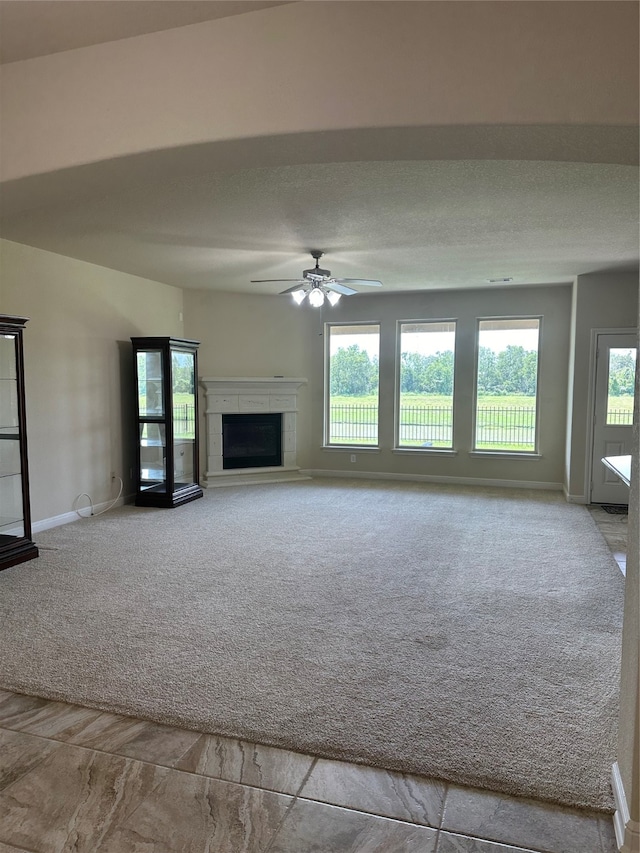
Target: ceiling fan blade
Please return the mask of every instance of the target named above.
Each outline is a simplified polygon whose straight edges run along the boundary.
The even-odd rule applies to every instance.
[[[278,283],[297,282],[301,284],[304,284],[304,279],[275,279],[273,280],[251,280],[250,284],[251,283]]]
[[[293,292],[298,291],[304,288],[304,282],[298,282],[297,284],[283,291],[279,292],[279,295],[287,294]]]
[[[361,285],[365,286],[382,287],[382,282],[378,280],[371,280],[348,278],[340,278],[335,280],[340,283]]]
[[[338,281],[331,280],[324,283],[324,287],[339,293],[343,295],[352,295],[357,293],[358,291],[342,284]]]

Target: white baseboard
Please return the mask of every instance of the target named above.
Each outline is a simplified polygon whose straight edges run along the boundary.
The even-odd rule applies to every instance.
[[[134,496],[122,496],[113,503],[112,501],[106,501],[93,506],[93,516],[90,513],[90,507],[83,507],[79,508],[79,512],[73,511],[38,521],[32,523],[32,533],[36,534],[49,529],[76,521],[82,518],[90,518],[94,517],[99,513],[111,506],[115,507],[123,505],[132,501]]]
[[[589,500],[587,496],[583,494],[581,495],[573,495],[567,492],[566,488],[563,485],[563,491],[567,502],[576,504],[580,504],[585,505],[589,503]]]
[[[617,761],[612,765],[612,775],[611,780],[616,809],[613,819],[617,845],[621,853],[640,853],[640,823],[631,819],[624,788]]]
[[[431,475],[372,472],[320,469],[301,469],[301,473],[314,477],[360,478],[364,479],[443,483],[442,484],[500,487],[519,489],[529,489],[562,491],[563,487],[561,483],[498,479]]]

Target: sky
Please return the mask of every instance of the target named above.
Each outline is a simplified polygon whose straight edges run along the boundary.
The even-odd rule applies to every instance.
[[[481,345],[492,348],[495,352],[500,352],[510,345],[522,346],[527,350],[536,350],[538,343],[538,329],[521,329],[510,331],[482,331],[481,336]],[[440,333],[420,334],[404,333],[402,341],[402,352],[417,352],[423,355],[429,355],[453,349],[454,337],[453,333]],[[367,351],[370,357],[378,354],[378,336],[371,334],[343,335],[332,337],[331,355],[335,354],[338,348],[346,348],[354,344]]]

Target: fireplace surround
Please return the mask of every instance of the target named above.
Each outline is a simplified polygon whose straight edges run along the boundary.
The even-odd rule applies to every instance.
[[[221,378],[209,377],[200,379],[200,384],[205,389],[206,401],[205,409],[207,465],[202,485],[208,487],[267,482],[288,481],[309,478],[301,473],[296,461],[297,433],[298,389],[308,381],[302,378],[276,377]],[[235,463],[225,460],[223,416],[237,415],[281,415],[281,465],[267,465],[263,459],[253,467],[232,467]]]

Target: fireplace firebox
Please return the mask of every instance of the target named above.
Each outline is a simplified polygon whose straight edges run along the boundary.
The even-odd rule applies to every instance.
[[[222,414],[222,441],[223,469],[231,469],[281,466],[283,462],[282,455],[282,413],[248,413],[246,414]]]

